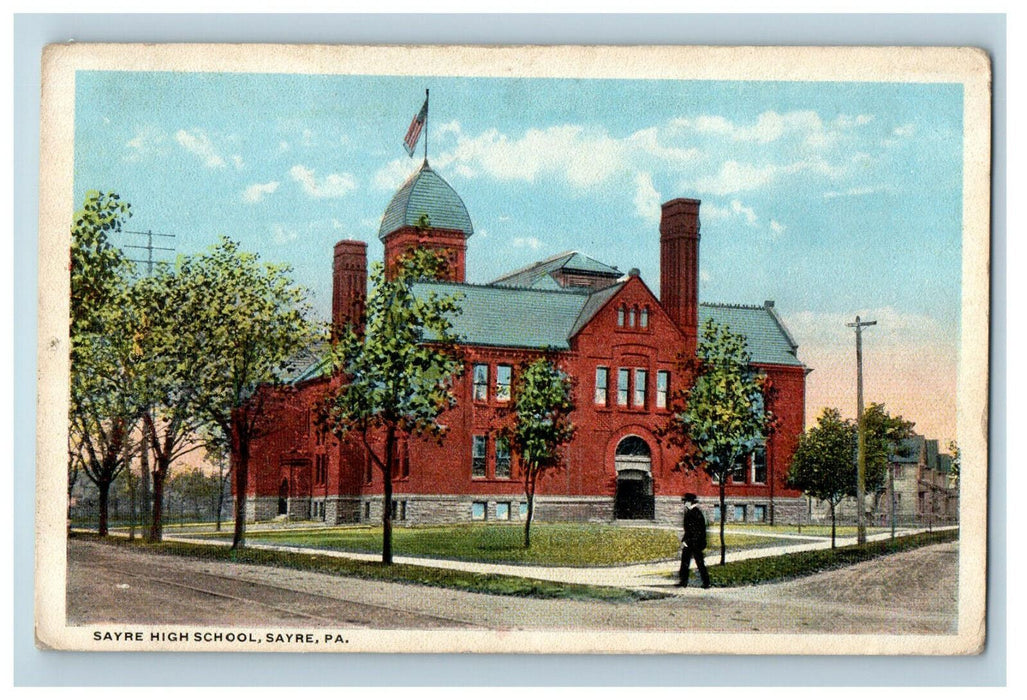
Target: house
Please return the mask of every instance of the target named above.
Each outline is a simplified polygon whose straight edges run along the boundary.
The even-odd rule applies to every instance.
[[[535,518],[544,520],[680,522],[683,493],[693,491],[712,515],[717,488],[705,474],[677,470],[680,450],[657,439],[658,429],[667,422],[671,394],[687,384],[678,358],[694,356],[702,322],[709,317],[746,336],[753,362],[774,385],[778,430],[736,470],[727,483],[727,520],[740,521],[791,520],[807,512],[801,493],[785,486],[786,470],[803,427],[806,367],[796,358],[797,345],[769,300],[759,305],[700,304],[698,297],[700,224],[698,199],[674,199],[662,205],[662,220],[651,241],[660,246],[661,281],[658,297],[634,269],[625,273],[581,251],[566,251],[483,284],[466,283],[466,241],[475,231],[461,197],[426,161],[387,203],[380,227],[387,275],[404,253],[414,247],[432,248],[450,260],[446,278],[417,284],[416,292],[460,293],[462,313],[452,320],[466,360],[466,371],[453,382],[458,404],[439,419],[448,428],[443,443],[411,438],[401,443],[391,508],[397,522],[515,521],[525,517],[526,502],[515,456],[495,429],[509,411],[514,374],[521,363],[551,351],[575,383],[574,439],[565,449],[565,466],[537,483]],[[380,521],[383,481],[356,439],[337,440],[318,431],[312,410],[331,382],[315,355],[296,365],[289,404],[274,417],[275,430],[252,444],[246,516],[253,521],[282,517],[341,523]],[[333,326],[359,322],[366,302],[367,248],[364,242],[345,240],[335,244],[333,270]]]

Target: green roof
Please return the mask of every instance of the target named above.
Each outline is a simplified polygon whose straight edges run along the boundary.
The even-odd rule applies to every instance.
[[[551,274],[559,270],[571,272],[583,272],[602,277],[607,277],[612,280],[621,277],[623,273],[613,267],[607,265],[576,251],[566,251],[502,276],[491,283],[497,285],[516,287],[549,288],[554,284]]]
[[[453,332],[464,344],[507,347],[569,349],[569,338],[591,295],[579,290],[543,290],[484,285],[432,282],[422,282],[415,285],[414,292],[418,297],[433,292],[442,295],[462,295],[459,305],[463,311],[453,319]]]
[[[803,366],[796,356],[797,346],[771,305],[755,306],[716,304],[700,304],[698,309],[700,338],[702,338],[702,326],[709,317],[719,324],[726,324],[733,333],[745,335],[748,350],[755,364],[769,364]]]
[[[391,200],[384,213],[379,232],[379,238],[382,239],[390,233],[405,226],[417,226],[422,215],[428,214],[430,225],[435,228],[461,230],[467,238],[473,234],[473,228],[469,214],[462,200],[452,187],[440,176],[432,170],[425,159],[421,168],[408,179]]]

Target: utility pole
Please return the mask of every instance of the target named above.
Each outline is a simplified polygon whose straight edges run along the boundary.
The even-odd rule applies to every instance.
[[[865,475],[866,469],[865,434],[862,359],[862,328],[875,325],[877,321],[862,321],[857,315],[854,322],[845,325],[855,328],[856,336],[857,371],[857,409],[858,431],[857,474],[857,544],[862,545],[866,543],[865,505]]]
[[[151,487],[152,475],[150,471],[148,456],[149,450],[147,432],[144,424],[140,442],[140,460],[142,500],[144,513],[142,517],[142,529],[148,532],[152,524],[152,498]],[[174,239],[176,235],[170,234],[155,233],[151,230],[143,231],[124,230],[120,233],[136,236],[146,236],[146,245],[122,244],[122,247],[146,251],[146,260],[128,257],[129,262],[140,264],[145,264],[147,276],[152,275],[154,266],[154,251],[174,252],[174,248],[154,246],[154,237]]]

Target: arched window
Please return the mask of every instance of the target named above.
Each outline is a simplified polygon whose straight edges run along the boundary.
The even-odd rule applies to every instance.
[[[623,327],[625,324],[625,309],[623,305],[618,308],[617,323],[618,327]]]
[[[636,310],[633,306],[629,312],[628,323],[629,327],[635,327],[636,323]]]
[[[649,321],[649,311],[648,307],[643,307],[640,311],[639,324],[641,328],[647,328]]]

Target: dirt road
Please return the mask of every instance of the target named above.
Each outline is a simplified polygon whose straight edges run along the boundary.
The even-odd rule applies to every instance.
[[[468,628],[507,629],[697,630],[735,632],[943,634],[956,631],[957,543],[932,546],[785,583],[732,589],[690,590],[688,596],[620,604],[559,600],[539,600],[497,596],[248,565],[159,556],[91,542],[71,540],[68,547],[69,565],[67,596],[68,624],[115,623],[282,627],[362,627],[384,629]]]

